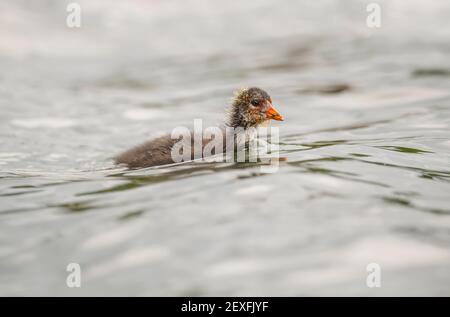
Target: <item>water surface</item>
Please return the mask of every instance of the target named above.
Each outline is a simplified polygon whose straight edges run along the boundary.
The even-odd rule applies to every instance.
[[[400,1],[381,1],[385,12],[383,26],[376,31],[365,27],[365,1],[315,1],[315,5],[261,1],[253,4],[191,1],[161,2],[137,2],[128,6],[103,2],[80,2],[84,9],[83,28],[75,30],[64,27],[65,8],[55,0],[32,5],[20,2],[1,5],[6,18],[0,22],[0,34],[9,40],[0,44],[0,295],[278,295],[450,295],[450,80],[448,3],[440,0],[433,6],[414,0],[408,7]],[[280,128],[280,156],[284,158],[275,174],[261,173],[260,164],[199,163],[131,171],[113,165],[111,158],[120,151],[181,125],[191,127],[195,117],[211,124],[221,123],[224,109],[234,89],[249,85],[266,88],[286,121],[271,124]],[[73,261],[82,267],[82,288],[73,289],[66,287],[66,266]],[[366,266],[374,261],[382,268],[382,287],[373,289],[366,287]]]

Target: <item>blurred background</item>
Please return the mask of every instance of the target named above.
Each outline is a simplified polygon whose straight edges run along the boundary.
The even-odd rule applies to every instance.
[[[413,295],[450,295],[450,19],[450,2],[443,0],[340,1],[336,0],[296,1],[209,1],[191,0],[77,1],[81,8],[81,28],[71,28],[66,25],[68,0],[0,1],[0,295],[107,295],[192,296]],[[219,124],[234,89],[256,85],[268,91],[285,121],[272,124],[280,128],[280,156],[285,158],[276,174],[261,174],[258,164],[195,164],[130,171],[114,167],[111,158],[123,150],[180,125],[192,127],[194,117]],[[81,288],[66,287],[67,265],[72,262],[81,264]],[[368,263],[381,265],[381,288],[369,288],[366,283]],[[381,26],[368,28],[366,6],[373,1],[381,6]]]

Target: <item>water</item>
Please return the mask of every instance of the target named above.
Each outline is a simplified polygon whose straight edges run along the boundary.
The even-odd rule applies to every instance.
[[[450,84],[449,3],[437,0],[432,6],[419,1],[381,1],[384,11],[381,29],[366,28],[365,1],[322,1],[308,4],[263,1],[250,4],[194,1],[120,3],[80,1],[83,11],[82,29],[65,28],[65,8],[57,1],[1,3],[0,42],[0,295],[291,295],[450,295]],[[191,127],[195,117],[211,124],[220,122],[226,105],[234,89],[249,85],[266,88],[285,121],[271,124],[280,128],[280,164],[278,172],[264,175],[257,164],[204,163],[129,171],[114,166],[110,158],[124,149],[181,125]],[[66,287],[66,266],[74,261],[82,267],[82,288]],[[382,285],[379,289],[366,287],[367,264],[378,263],[381,267]]]

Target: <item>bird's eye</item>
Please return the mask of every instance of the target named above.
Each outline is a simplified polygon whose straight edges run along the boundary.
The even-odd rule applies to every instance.
[[[259,101],[255,99],[251,101],[251,104],[254,106],[258,106],[259,105]]]

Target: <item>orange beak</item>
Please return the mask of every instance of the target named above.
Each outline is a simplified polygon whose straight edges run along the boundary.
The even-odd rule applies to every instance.
[[[273,106],[269,106],[271,107],[266,111],[266,117],[267,119],[271,119],[279,121],[283,121],[284,119]]]

